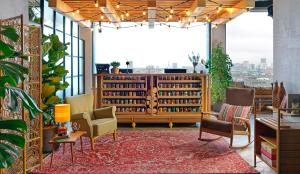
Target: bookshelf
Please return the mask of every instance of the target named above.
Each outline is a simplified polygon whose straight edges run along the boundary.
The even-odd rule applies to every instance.
[[[200,122],[200,111],[209,111],[210,102],[209,97],[210,92],[208,75],[204,74],[120,74],[116,75],[112,74],[98,74],[93,76],[93,85],[95,100],[95,108],[110,106],[116,106],[117,110],[116,115],[119,123],[132,123],[132,127],[135,127],[137,123],[148,123],[152,122],[157,123],[169,123],[169,127],[173,127],[173,123],[183,123]]]

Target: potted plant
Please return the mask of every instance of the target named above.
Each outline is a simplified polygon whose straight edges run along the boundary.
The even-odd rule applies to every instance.
[[[225,53],[224,49],[221,44],[222,43],[219,43],[216,48],[213,48],[212,53],[212,57],[211,59],[207,61],[206,66],[208,69],[211,76],[211,88],[212,100],[214,104],[213,108],[214,108],[215,111],[219,111],[221,107],[222,102],[224,101],[225,97],[226,88],[228,88],[232,83],[231,67],[233,66],[232,61],[229,56]]]
[[[196,73],[196,67],[199,63],[200,57],[199,53],[197,56],[192,52],[192,56],[188,55],[189,60],[190,60],[193,66],[193,73]]]
[[[42,71],[42,78],[43,76],[42,85],[42,110],[44,111],[43,115],[44,121],[43,136],[43,152],[51,152],[52,149],[50,144],[48,143],[51,138],[55,136],[57,128],[55,124],[53,114],[54,116],[54,104],[62,103],[62,99],[57,96],[57,92],[65,89],[70,85],[66,82],[63,82],[64,77],[67,75],[68,71],[64,68],[62,59],[68,54],[66,52],[68,44],[63,44],[59,39],[57,35],[53,34],[48,36],[43,36],[42,45],[43,50]]]
[[[111,70],[112,73],[115,74],[119,74],[119,70],[120,62],[115,61],[111,62],[110,66],[111,65],[113,68]]]
[[[25,77],[28,73],[28,69],[18,64],[12,62],[6,61],[9,59],[15,59],[16,57],[24,59],[28,59],[21,52],[17,52],[13,44],[18,42],[19,36],[14,28],[9,26],[0,26],[0,67],[1,72],[0,79],[0,97],[3,101],[4,97],[8,103],[6,107],[9,111],[14,112],[18,111],[20,107],[24,107],[28,111],[30,120],[34,119],[35,115],[42,112],[38,107],[35,102],[26,92],[16,86],[18,83],[25,80]],[[19,119],[15,119],[13,120],[0,120],[0,130],[1,128],[0,137],[0,153],[1,157],[0,160],[0,169],[7,168],[11,166],[15,162],[19,155],[19,148],[23,149],[25,145],[25,139],[21,135],[25,133],[27,129],[27,125],[23,120]],[[21,100],[22,106],[20,106],[18,100]],[[3,37],[6,40],[1,40]],[[11,42],[5,42],[9,40]],[[3,103],[1,102],[1,108]]]

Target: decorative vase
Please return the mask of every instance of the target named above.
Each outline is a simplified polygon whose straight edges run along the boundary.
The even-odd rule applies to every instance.
[[[278,96],[278,92],[279,88],[277,80],[273,85],[272,99],[272,103],[273,107],[278,108],[280,104],[280,102]]]
[[[285,88],[283,84],[283,82],[281,82],[278,89],[278,94],[277,94],[279,102],[279,107],[280,105],[283,100],[283,99],[286,94]]]
[[[111,69],[111,73],[114,74],[119,74],[119,68],[115,67]]]

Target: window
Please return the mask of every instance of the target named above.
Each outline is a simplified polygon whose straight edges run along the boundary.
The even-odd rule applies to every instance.
[[[52,9],[48,7],[48,2],[45,0],[44,12],[45,10],[44,21],[43,34],[49,35],[54,33],[59,36],[60,41],[65,43],[69,43],[67,51],[68,55],[67,54],[63,60],[65,69],[69,71],[64,80],[69,83],[69,87],[64,91],[60,91],[56,94],[63,99],[65,96],[69,96],[76,95],[84,93],[84,51],[83,53],[84,47],[84,41],[80,39],[79,32],[79,27],[78,23],[74,22],[70,19],[57,12],[53,11]]]
[[[266,12],[249,12],[245,13],[231,21],[226,24],[226,33],[227,47],[226,45],[227,52],[232,60],[234,65],[232,69],[233,81],[243,83],[246,85],[255,87],[260,86],[270,86],[273,78],[273,72],[272,68],[273,60],[273,22],[272,18],[268,16]]]

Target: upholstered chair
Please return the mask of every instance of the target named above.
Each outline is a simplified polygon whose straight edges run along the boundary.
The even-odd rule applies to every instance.
[[[254,102],[255,90],[251,88],[226,88],[226,95],[225,102],[222,106],[221,111],[218,113],[210,112],[206,113],[202,112],[201,114],[200,129],[199,136],[199,140],[201,140],[202,132],[205,132],[227,137],[230,138],[230,147],[232,147],[234,134],[243,135],[248,135],[248,144],[250,144],[251,133],[250,124],[250,117],[252,109]],[[230,115],[230,118],[225,116]]]
[[[79,130],[88,132],[85,136],[90,137],[91,143],[91,147],[94,151],[94,142],[96,138],[106,134],[112,133],[114,140],[116,140],[117,132],[117,120],[115,114],[116,110],[116,106],[102,108],[98,109],[94,109],[94,98],[92,94],[85,94],[81,95],[69,97],[66,97],[66,103],[70,104],[71,108],[71,122],[76,122],[79,128]]]

